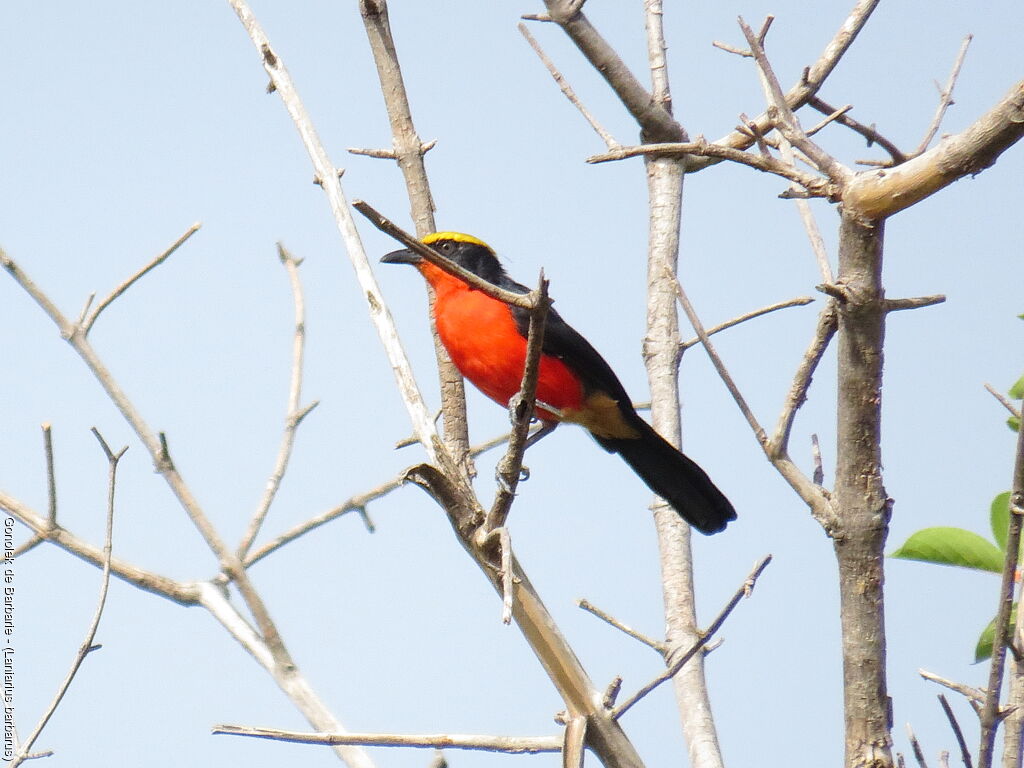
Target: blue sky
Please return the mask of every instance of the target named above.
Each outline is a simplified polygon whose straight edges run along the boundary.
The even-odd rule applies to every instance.
[[[153,428],[167,432],[176,464],[228,541],[240,539],[273,464],[286,403],[293,308],[276,241],[304,260],[308,338],[304,399],[322,402],[301,428],[290,471],[263,531],[266,538],[398,474],[423,454],[392,446],[411,432],[321,191],[279,99],[267,95],[259,59],[227,3],[111,3],[98,7],[67,3],[6,4],[0,31],[7,79],[0,181],[0,245],[73,317],[91,292],[104,295],[198,220],[204,227],[182,250],[103,313],[91,336],[95,346]],[[427,160],[441,228],[473,232],[498,249],[512,275],[529,284],[543,266],[560,312],[601,350],[637,401],[648,397],[641,358],[647,197],[640,160],[589,167],[582,161],[604,147],[560,93],[514,26],[534,5],[396,2],[390,12],[419,134],[439,142]],[[346,727],[359,731],[551,734],[561,702],[515,630],[500,625],[500,605],[429,498],[408,487],[369,507],[378,531],[370,535],[356,516],[344,517],[253,567],[252,573],[303,672]],[[887,491],[896,500],[889,550],[926,525],[959,525],[986,534],[989,500],[1009,485],[1014,440],[984,382],[1005,390],[1022,372],[1020,265],[1022,151],[1015,146],[994,168],[957,184],[887,223],[885,280],[889,297],[946,293],[945,305],[891,316],[887,336],[883,450]],[[789,765],[794,751],[822,764],[842,759],[842,722],[835,567],[829,540],[766,460],[702,351],[687,352],[681,372],[685,448],[732,498],[741,518],[725,535],[696,539],[699,614],[708,622],[763,554],[776,556],[755,592],[732,616],[707,667],[725,758],[731,764]],[[208,735],[219,721],[304,729],[303,720],[260,668],[200,609],[186,609],[114,582],[93,654],[37,747],[56,750],[53,765],[217,765],[336,764],[325,750]],[[210,578],[217,566],[121,418],[42,312],[7,278],[0,281],[0,353],[5,363],[0,414],[0,487],[41,511],[47,506],[40,423],[53,423],[61,523],[94,543],[102,539],[107,464],[88,428],[129,449],[121,466],[114,548],[118,556],[183,580]],[[643,484],[579,430],[564,427],[535,448],[510,524],[520,559],[596,681],[622,674],[630,691],[658,672],[658,657],[574,607],[581,596],[652,635],[662,631],[656,547]],[[975,35],[943,132],[958,132],[995,103],[1020,76],[1024,11],[1018,2],[884,2],[821,94],[909,149],[921,140],[964,34]],[[706,325],[777,301],[815,293],[818,272],[792,203],[777,199],[781,181],[725,164],[687,179],[680,274]],[[407,224],[405,191],[393,164],[347,154],[346,148],[390,145],[386,115],[355,3],[264,1],[252,7],[293,76],[351,196]],[[848,11],[847,3],[749,2],[703,8],[667,6],[665,19],[676,113],[692,136],[718,137],[764,104],[751,63],[711,47],[715,39],[739,45],[738,14],[753,24],[775,13],[767,48],[784,85],[815,59]],[[956,745],[920,667],[979,686],[988,670],[970,664],[976,636],[995,610],[995,578],[893,561],[888,571],[889,676],[899,750],[910,721],[930,756]],[[32,726],[65,672],[93,611],[99,572],[45,545],[17,563],[17,708],[22,735]],[[762,423],[773,425],[796,364],[811,337],[820,300],[720,334],[719,349]],[[382,267],[376,271],[430,403],[438,399],[421,282],[412,271]],[[533,31],[599,121],[624,144],[635,141],[636,127],[556,27],[538,26]],[[649,765],[664,765],[684,754],[672,695],[665,689],[633,710],[623,723]],[[828,355],[793,432],[792,455],[809,469],[811,433],[820,435],[827,479],[834,466],[834,356]],[[591,1],[587,12],[645,82],[642,5]],[[506,428],[506,413],[473,392],[469,403],[471,435],[480,442]],[[820,141],[845,162],[880,154],[836,127]],[[452,752],[453,765],[557,764],[554,756],[518,758]],[[421,766],[428,754],[374,751],[380,765]],[[814,203],[825,238],[834,247],[837,216],[826,203]],[[360,225],[370,255],[391,251],[392,241]],[[493,455],[480,462],[479,491],[490,497]],[[953,702],[973,743],[975,718],[963,701]]]

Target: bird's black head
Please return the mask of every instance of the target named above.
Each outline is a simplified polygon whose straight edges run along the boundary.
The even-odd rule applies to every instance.
[[[467,234],[455,232],[436,232],[422,238],[423,243],[430,246],[447,258],[480,277],[494,284],[499,283],[504,271],[493,250],[482,240]],[[409,248],[389,253],[380,259],[382,263],[417,264],[423,259]]]

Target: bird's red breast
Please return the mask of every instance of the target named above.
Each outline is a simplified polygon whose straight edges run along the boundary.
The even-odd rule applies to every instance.
[[[504,406],[519,392],[525,365],[527,342],[519,330],[507,305],[486,295],[424,261],[416,266],[434,289],[436,297],[434,311],[438,333],[453,362],[462,374],[487,396]],[[568,413],[578,411],[584,406],[584,392],[580,381],[567,366],[558,359],[549,355],[541,355],[536,400]],[[560,420],[556,415],[538,408],[538,417],[550,421]]]

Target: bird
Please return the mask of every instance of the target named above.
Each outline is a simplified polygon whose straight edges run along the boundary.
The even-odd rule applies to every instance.
[[[705,535],[720,532],[737,516],[732,504],[695,462],[679,451],[638,414],[617,375],[593,346],[552,308],[548,312],[542,346],[534,414],[542,423],[541,432],[551,431],[560,421],[582,425],[604,450],[620,455],[655,494],[665,500],[683,519]],[[438,336],[459,372],[486,396],[505,407],[518,395],[525,365],[530,310],[496,300],[426,260],[410,248],[390,252],[381,258],[381,263],[413,265],[434,290],[433,312]],[[459,232],[445,231],[426,235],[421,242],[487,282],[511,292],[526,294],[529,290],[509,277],[493,249],[479,238]]]

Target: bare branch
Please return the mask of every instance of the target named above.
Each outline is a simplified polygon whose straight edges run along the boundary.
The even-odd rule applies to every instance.
[[[9,764],[10,768],[16,768],[29,757],[33,745],[57,709],[82,665],[87,655],[101,646],[93,645],[105,605],[109,586],[111,571],[115,488],[118,462],[128,448],[123,448],[115,454],[111,450],[98,431],[94,427],[93,432],[98,439],[108,461],[108,480],[105,536],[103,550],[102,577],[97,605],[84,639],[77,652],[70,669],[57,690],[56,694],[32,731],[19,748]]]
[[[570,0],[544,0],[551,20],[559,25],[595,69],[606,81],[613,91],[640,126],[644,141],[661,142],[685,141],[687,137],[683,128],[657,98],[645,89],[612,47],[590,23],[586,16],[580,11],[580,4]]]
[[[42,426],[44,441],[44,450],[46,462],[48,508],[47,519],[51,527],[57,525],[57,497],[52,436],[51,425],[45,422]]]
[[[424,155],[436,142],[422,142],[417,134],[391,28],[386,0],[360,0],[360,11],[376,67],[392,133],[393,157],[403,175],[417,235],[421,237],[436,230],[434,215],[435,205],[426,172]],[[460,373],[450,359],[437,333],[432,311],[429,320],[437,359],[442,411],[444,419],[443,441],[455,464],[468,479],[475,473],[469,454],[469,440],[465,406],[465,387]],[[432,308],[433,292],[428,284],[427,290]]]
[[[906,726],[907,735],[911,745],[914,756],[920,768],[928,768],[923,751],[909,723],[907,723]]]
[[[1024,136],[1024,79],[1014,85],[1002,100],[961,133],[945,138],[935,147],[896,167],[879,171],[859,173],[848,182],[842,200],[846,210],[868,221],[890,216],[920,201],[961,178],[978,174],[995,163],[1000,155]]]
[[[616,161],[632,157],[681,157],[686,158],[691,156],[714,157],[739,163],[763,172],[780,176],[803,187],[809,195],[833,200],[837,199],[838,189],[832,182],[815,174],[801,171],[794,166],[769,156],[751,154],[742,150],[716,143],[709,143],[699,135],[695,141],[689,142],[655,143],[620,148],[588,157],[585,162],[596,163]]]
[[[913,157],[920,155],[925,151],[937,133],[947,110],[954,102],[952,97],[954,88],[971,42],[974,36],[968,33],[964,39],[954,63],[945,88],[940,89],[940,101],[935,114],[921,142],[911,155]]]
[[[286,472],[300,423],[318,403],[314,402],[300,409],[305,342],[305,308],[303,290],[298,270],[302,260],[294,257],[282,244],[278,243],[278,255],[287,272],[292,292],[294,307],[294,331],[289,391],[285,424],[275,464],[261,499],[237,550],[237,556],[244,561],[269,511]]]
[[[897,299],[886,299],[884,304],[886,311],[897,311],[921,308],[935,305],[946,301],[946,295],[929,295],[931,296],[916,297]]]
[[[112,293],[99,303],[87,317],[79,323],[82,335],[87,335],[101,313],[112,303],[124,293],[136,282],[165,261],[193,235],[202,227],[201,223],[196,222],[169,247],[115,289]],[[83,310],[83,318],[85,315],[85,310]]]
[[[818,92],[839,61],[849,48],[872,14],[880,0],[858,0],[816,62],[805,69],[800,79],[785,95],[785,101],[792,110],[797,110]],[[752,136],[742,131],[736,130],[713,143],[743,150],[754,144]],[[687,172],[696,172],[716,163],[722,158],[710,156],[688,158],[686,165]],[[753,120],[762,133],[767,133],[774,125],[766,111]]]
[[[716,370],[751,427],[756,439],[768,458],[791,486],[809,506],[814,517],[825,527],[826,531],[833,531],[837,523],[834,511],[821,488],[812,483],[789,458],[785,453],[775,450],[766,433],[739,390],[711,342],[701,322],[680,283],[676,280],[676,292],[680,302],[711,360]],[[812,363],[808,363],[808,377],[816,364],[816,360]],[[822,322],[819,318],[819,329]]]
[[[961,755],[965,768],[973,768],[972,758],[963,733],[953,711],[944,694],[938,694],[938,699],[954,733],[956,739],[961,751]]]
[[[803,306],[815,301],[810,297],[799,297],[785,301],[776,303],[744,314],[710,328],[705,331],[710,336],[747,321],[783,309],[798,306]],[[695,337],[680,344],[680,349],[684,351],[700,343],[700,337]]]
[[[583,104],[565,78],[529,31],[526,25],[519,23],[517,28],[543,63],[562,92],[570,102],[580,113],[604,142],[610,150],[618,148],[619,144],[602,126]]]
[[[0,490],[0,508],[8,512],[33,531],[33,535],[41,541],[47,541],[75,556],[98,567],[103,567],[105,560],[104,551],[84,541],[60,526],[51,526],[46,518],[37,514],[30,508]],[[195,605],[199,599],[196,585],[178,582],[158,574],[145,570],[113,556],[111,562],[111,572],[119,578],[143,590],[166,598],[182,605]]]
[[[815,167],[829,178],[834,183],[842,187],[852,174],[849,170],[809,139],[789,105],[764,50],[760,36],[756,36],[741,17],[738,21],[757,64],[768,103],[767,113],[772,123],[791,144],[805,154],[813,163]]]
[[[440,748],[488,751],[515,754],[531,754],[545,752],[561,752],[563,740],[559,737],[521,737],[481,736],[457,734],[402,735],[394,734],[352,733],[307,733],[275,729],[250,727],[222,724],[213,727],[212,733],[260,738],[294,743],[328,745],[351,745],[381,747]]]
[[[983,690],[947,679],[923,669],[919,669],[918,672],[923,678],[939,684],[966,697],[973,707],[977,710],[984,701],[985,693]]]
[[[526,448],[531,419],[534,415],[536,395],[546,320],[551,303],[547,293],[548,283],[541,270],[536,290],[529,295],[534,306],[530,311],[526,356],[520,390],[510,403],[510,414],[512,418],[512,431],[506,452],[497,465],[498,490],[485,524],[486,530],[491,531],[504,526],[512,503],[519,480]]]
[[[587,718],[580,716],[569,719],[566,725],[563,736],[563,745],[562,749],[563,757],[562,764],[564,768],[583,768],[585,756],[585,743],[587,728]]]
[[[996,730],[1004,715],[1000,710],[1000,699],[1007,646],[1011,640],[1009,623],[1012,609],[1015,581],[1020,546],[1022,523],[1024,519],[1024,428],[1019,429],[1012,478],[1012,489],[1009,503],[1010,519],[1005,545],[1005,559],[1000,586],[998,606],[995,621],[990,673],[984,701],[979,714],[981,733],[979,753],[979,768],[992,768]]]
[[[869,147],[877,143],[889,154],[891,159],[886,165],[894,165],[904,162],[907,158],[894,143],[878,132],[874,125],[868,126],[864,125],[847,114],[843,114],[838,118],[838,122],[859,134],[865,138]],[[808,100],[808,105],[822,113],[829,114],[835,111],[833,107],[823,100],[815,96]]]
[[[774,433],[769,444],[771,452],[778,456],[787,455],[791,432],[796,413],[806,400],[807,392],[810,386],[813,375],[838,327],[838,319],[834,304],[830,300],[819,314],[817,326],[810,345],[797,369]]]
[[[664,655],[667,649],[666,644],[662,641],[655,640],[632,628],[594,605],[585,599],[578,599],[577,606],[588,612],[622,632]]]
[[[281,57],[275,53],[268,39],[245,0],[229,0],[259,53],[265,70],[294,123],[312,163],[316,177],[320,180],[369,309],[371,318],[383,344],[416,435],[431,461],[445,462],[443,447],[413,375],[411,367],[402,347],[393,320],[371,269],[338,178],[338,170],[330,160]]]
[[[262,599],[248,579],[240,562],[228,548],[208,518],[190,489],[167,455],[166,443],[157,437],[100,359],[84,334],[68,320],[45,294],[6,253],[0,250],[0,263],[29,295],[41,306],[58,328],[62,336],[73,347],[149,452],[157,470],[163,477],[194,525],[226,571],[233,578],[268,642],[280,652],[284,654],[283,645]],[[45,537],[45,530],[35,532]]]
[[[989,384],[987,382],[984,386],[986,390],[996,398],[1012,415],[1019,419],[1022,415],[1020,410],[1014,406],[1012,402],[1004,395]]]
[[[718,631],[742,599],[751,595],[758,578],[771,561],[772,557],[769,553],[759,561],[740,587],[708,628],[700,634],[697,640],[689,650],[673,662],[667,659],[671,664],[666,671],[644,686],[615,709],[613,714],[616,719],[621,718],[627,711],[661,684],[679,672],[688,661],[706,645],[708,640]]]

